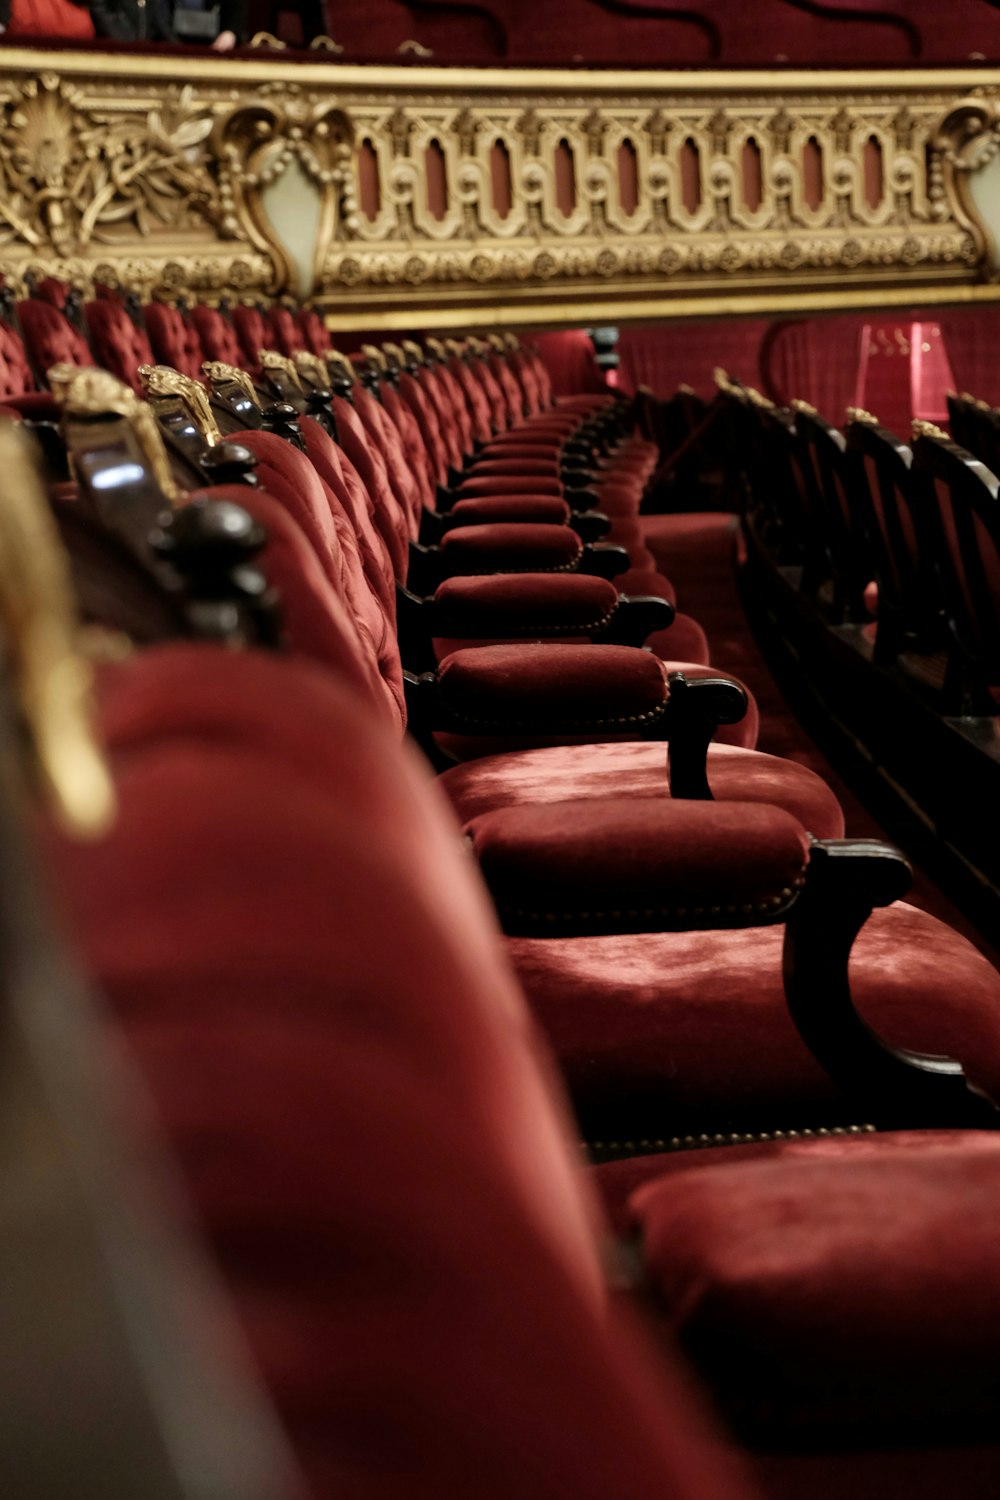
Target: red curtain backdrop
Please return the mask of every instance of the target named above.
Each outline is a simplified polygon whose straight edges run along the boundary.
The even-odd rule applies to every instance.
[[[1000,405],[1000,358],[997,341],[1000,336],[1000,309],[984,306],[969,309],[941,310],[935,315],[940,326],[955,385],[960,391],[967,392],[994,405]]]
[[[839,423],[847,406],[856,402],[862,330],[868,319],[861,315],[797,321],[774,325],[765,339],[761,355],[762,375],[765,392],[775,401],[785,404],[796,398],[808,401],[829,419]]]
[[[648,328],[622,327],[617,347],[619,358],[619,386],[626,391],[633,391],[640,385],[648,386],[657,396],[668,397],[683,382],[708,396],[714,389],[713,370],[720,365],[730,375],[754,386],[761,385],[758,353],[769,324],[764,319],[702,323],[685,322]]]

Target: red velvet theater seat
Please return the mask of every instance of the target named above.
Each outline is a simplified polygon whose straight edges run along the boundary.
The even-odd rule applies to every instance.
[[[196,320],[191,315],[185,316],[177,307],[161,302],[152,302],[145,308],[145,319],[149,337],[157,362],[170,366],[190,378],[200,380],[202,376],[202,363],[207,354],[203,349]]]
[[[95,362],[140,393],[142,388],[137,372],[140,365],[154,363],[153,351],[146,335],[133,321],[123,304],[116,298],[104,297],[86,304],[84,310],[88,332]]]
[[[104,730],[116,761],[122,816],[109,842],[85,850],[53,844],[51,862],[84,952],[145,1072],[260,1367],[316,1495],[397,1496],[604,1494],[751,1500],[684,1388],[669,1327],[663,1330],[660,1369],[601,1305],[593,1230],[535,1041],[455,842],[419,781],[348,694],[301,665],[186,646],[155,651],[103,674]],[[864,1449],[837,1435],[840,1453],[759,1459],[766,1496],[791,1496],[808,1473],[815,1493],[876,1495],[913,1454],[871,1451],[883,1428],[877,1402],[928,1370],[939,1383],[963,1356],[991,1382],[985,1323],[954,1332],[991,1277],[996,1143],[964,1137],[960,1153],[931,1141],[784,1143],[726,1153],[613,1165],[631,1205],[619,1218],[643,1230],[645,1259],[680,1337],[740,1398],[773,1416],[774,1378],[803,1367],[827,1400],[813,1340],[821,1337],[853,1379],[859,1352],[873,1357],[863,1376]],[[994,1450],[930,1453],[937,1489],[919,1483],[905,1494],[941,1495],[957,1471],[977,1498]],[[856,1147],[878,1153],[874,1171],[841,1171],[837,1158]],[[911,1443],[934,1443],[941,1426],[935,1410]],[[777,1159],[779,1172],[751,1178],[753,1157]],[[731,1367],[724,1358],[731,1319],[742,1333]],[[946,1298],[937,1317],[935,1266],[944,1266]],[[820,1157],[816,1170],[784,1170],[806,1152]],[[814,1418],[807,1389],[791,1395]],[[955,1222],[969,1226],[956,1255]]]
[[[239,303],[232,307],[231,314],[232,324],[237,336],[241,353],[239,364],[251,370],[258,366],[260,350],[271,348],[273,342],[273,336],[269,321],[264,311],[255,306]]]
[[[383,737],[349,693],[314,669],[259,653],[236,656],[209,647],[177,646],[150,652],[103,674],[103,723],[115,768],[121,814],[109,840],[83,849],[53,841],[49,861],[82,952],[142,1070],[256,1361],[315,1498],[501,1500],[613,1494],[623,1500],[752,1500],[752,1491],[707,1419],[677,1357],[653,1350],[605,1299],[594,1209],[583,1187],[561,1105],[459,845],[418,769]]]
[[[329,330],[319,313],[313,307],[300,307],[297,314],[305,349],[323,358],[332,348]]]
[[[49,369],[61,363],[77,366],[93,366],[94,359],[86,340],[71,324],[60,310],[45,300],[35,297],[18,304],[18,313],[28,354],[39,379],[44,380]]]
[[[4,399],[34,390],[34,381],[22,340],[6,322],[0,321],[0,398]]]
[[[278,303],[270,311],[269,321],[271,336],[266,347],[273,347],[288,357],[293,357],[298,352],[307,350],[308,346],[299,319],[291,309]]]
[[[191,320],[197,331],[204,356],[207,360],[220,361],[238,368],[243,365],[243,356],[235,329],[227,317],[217,308],[196,304],[191,310]],[[247,368],[255,369],[258,362],[256,354]]]

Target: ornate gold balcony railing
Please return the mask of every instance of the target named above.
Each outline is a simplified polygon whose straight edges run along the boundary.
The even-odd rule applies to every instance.
[[[8,49],[0,67],[0,267],[14,279],[31,267],[60,275],[212,296],[224,290],[311,295],[344,327],[458,326],[474,321],[554,323],[971,300],[1000,295],[1000,75],[987,69],[792,73],[506,71],[297,63],[271,56],[245,61]]]

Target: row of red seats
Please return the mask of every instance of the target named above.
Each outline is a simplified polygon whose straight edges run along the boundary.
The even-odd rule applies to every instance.
[[[728,806],[669,798],[662,745],[640,739],[650,721],[673,742],[685,693],[651,653],[599,643],[511,644],[499,626],[532,589],[548,610],[611,580],[566,570],[505,575],[473,538],[478,569],[451,572],[410,610],[454,596],[466,634],[509,643],[441,648],[437,671],[405,676],[396,635],[412,545],[439,495],[405,485],[421,469],[412,426],[405,468],[384,417],[408,390],[429,478],[474,502],[566,497],[564,449],[576,442],[590,483],[635,521],[653,457],[628,432],[628,416],[606,401],[527,413],[529,380],[512,440],[465,448],[450,362],[397,361],[387,352],[381,402],[344,371],[342,395],[278,368],[291,417],[218,370],[210,381],[210,410],[231,441],[214,445],[195,391],[146,376],[180,474],[202,468],[213,446],[233,466],[238,437],[265,488],[215,488],[269,530],[261,567],[282,592],[289,656],[164,644],[104,673],[103,726],[118,771],[120,821],[104,845],[52,854],[82,947],[144,1063],[269,1385],[318,1494],[750,1495],[686,1391],[677,1335],[750,1440],[824,1455],[754,1461],[766,1493],[793,1495],[820,1474],[830,1493],[879,1492],[892,1455],[865,1447],[940,1439],[989,1406],[989,1320],[963,1301],[989,1252],[992,1136],[925,1131],[830,1138],[851,1121],[957,1125],[977,1116],[960,1074],[888,1051],[858,1024],[847,987],[846,956],[862,916],[898,892],[902,864],[891,852],[839,842],[840,811],[818,778],[740,745],[708,752],[709,781]],[[895,904],[872,917],[854,950],[850,990],[864,1017],[897,1047],[958,1055],[987,1094],[1000,1088],[999,980],[968,945],[926,915]],[[642,1229],[646,1272],[666,1313],[658,1354],[605,1303],[593,1212],[568,1142],[548,1059],[553,1053],[579,1112],[621,1131],[790,1126],[792,1138],[609,1163],[596,1174],[619,1223]],[[80,489],[55,500],[119,524],[142,485],[71,376],[64,421]],[[468,757],[442,777],[510,935],[504,957],[452,818],[397,746],[410,690],[429,749]],[[963,1493],[996,1477],[996,1456],[972,1444],[915,1471],[962,1477]],[[968,1230],[952,1257],[944,1302],[933,1236],[965,1206]],[[512,963],[552,1052],[541,1049],[510,968]],[[515,556],[547,542],[524,533],[503,543]],[[486,393],[493,383],[462,354],[454,357]],[[941,1320],[912,1328],[934,1294]]]

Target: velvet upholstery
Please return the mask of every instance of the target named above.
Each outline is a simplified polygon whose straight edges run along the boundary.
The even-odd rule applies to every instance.
[[[350,524],[366,580],[390,619],[395,620],[395,582],[392,561],[374,521],[374,505],[358,473],[344,451],[336,444],[318,421],[304,416],[299,423],[309,459],[328,491],[332,493]]]
[[[222,356],[208,353],[202,346],[197,319],[194,312],[186,318],[178,308],[164,303],[152,302],[145,310],[146,326],[157,362],[169,365],[193,379],[202,380],[202,364],[205,358],[221,358]]]
[[[116,300],[106,298],[86,303],[84,310],[90,340],[96,362],[141,394],[142,388],[138,375],[139,365],[154,363],[153,352],[146,334],[136,326],[123,305]]]
[[[474,439],[481,444],[487,444],[493,435],[493,415],[488,398],[481,384],[476,378],[467,360],[463,358],[454,358],[448,361],[448,367],[454,378],[461,387],[468,406]]]
[[[521,752],[514,761],[504,756],[482,758],[445,771],[440,779],[462,823],[493,809],[625,796],[634,801],[669,796],[666,746],[633,742]],[[721,743],[713,743],[708,750],[708,776],[715,801],[756,801],[784,808],[817,838],[843,837],[844,816],[832,790],[815,772],[795,762]]]
[[[398,386],[400,398],[409,408],[421,432],[432,467],[435,484],[446,483],[451,458],[435,407],[415,376],[404,370],[399,377]]]
[[[402,440],[409,468],[417,484],[423,506],[431,510],[435,509],[437,481],[430,452],[422,434],[420,426],[411,408],[390,382],[384,382],[380,391],[382,406],[395,425]]]
[[[41,378],[45,378],[49,369],[60,362],[76,366],[93,366],[94,360],[85,338],[71,325],[62,312],[44,300],[33,298],[19,304],[19,315],[26,345],[35,368]]]
[[[464,829],[507,931],[540,933],[634,932],[660,928],[741,925],[749,914],[771,916],[787,906],[804,881],[810,848],[808,834],[785,812],[771,805],[614,798],[523,805],[482,813]]]
[[[645,642],[648,648],[665,660],[682,660],[707,666],[711,663],[709,645],[703,629],[692,617],[681,612],[677,612],[671,625],[663,630],[652,633]],[[746,743],[755,745],[757,737],[758,711],[752,695],[748,693],[748,707],[744,737]]]
[[[556,496],[542,495],[514,495],[458,500],[448,513],[456,525],[482,524],[488,521],[511,522],[540,522],[550,524],[567,524],[570,518],[570,508],[565,501]]]
[[[239,303],[231,309],[232,325],[236,334],[241,352],[241,359],[237,362],[251,370],[258,367],[260,352],[271,347],[274,342],[269,322],[263,311],[255,306]]]
[[[424,499],[417,475],[412,471],[400,431],[379,402],[364,387],[356,385],[353,394],[353,405],[369,437],[370,445],[380,453],[384,461],[389,483],[401,513],[407,536],[413,539],[417,538]]]
[[[373,692],[373,679],[358,648],[357,625],[323,569],[313,546],[286,506],[263,489],[232,485],[184,494],[182,503],[189,503],[201,497],[230,501],[244,509],[262,525],[267,539],[258,563],[278,597],[283,641],[292,653],[321,663],[368,697],[373,709],[381,709],[381,695]]]
[[[535,457],[511,457],[497,458],[490,456],[476,461],[471,467],[471,474],[478,478],[508,476],[516,477],[531,476],[554,478],[558,479],[560,475],[560,465],[557,458]]]
[[[768,1163],[714,1163],[637,1188],[628,1205],[667,1324],[709,1379],[724,1408],[755,1441],[820,1440],[833,1436],[842,1445],[921,1438],[927,1430],[994,1437],[1000,1397],[996,1351],[1000,1330],[1000,1290],[996,1254],[1000,1176],[1000,1136],[962,1131],[954,1137],[885,1136],[854,1151],[809,1148]]]
[[[405,580],[408,562],[409,523],[396,501],[384,458],[376,445],[371,442],[363,422],[351,402],[342,397],[335,397],[332,404],[338,440],[364,484],[373,504],[373,519],[390,553],[396,578]]]
[[[400,663],[391,620],[366,581],[353,527],[306,457],[298,449],[272,434],[260,431],[241,434],[242,439],[258,459],[257,474],[262,484],[285,506],[303,532],[354,625],[358,657],[386,711],[397,726],[405,723],[405,704]]]
[[[489,647],[453,653],[440,666],[438,677],[440,703],[472,730],[565,728],[571,732],[605,728],[610,732],[624,732],[652,724],[663,716],[669,696],[664,665],[654,656],[630,647],[531,644]]]
[[[293,311],[287,307],[277,304],[270,309],[269,321],[272,337],[271,346],[288,357],[293,357],[296,353],[307,349],[307,343],[300,322]]]
[[[611,581],[579,574],[556,575],[513,574],[486,577],[468,576],[445,579],[434,595],[442,634],[454,635],[495,634],[556,635],[566,632],[587,635],[609,623],[618,605],[618,593]]]
[[[197,304],[191,310],[191,320],[196,330],[206,359],[224,362],[239,368],[243,363],[243,355],[235,329],[232,324],[219,309]],[[246,365],[249,370],[257,367],[257,355]]]
[[[753,1500],[669,1353],[658,1364],[602,1302],[592,1222],[557,1099],[453,832],[413,763],[384,741],[345,691],[302,664],[185,645],[149,653],[104,675],[104,728],[116,762],[121,815],[109,840],[85,848],[52,840],[49,863],[85,959],[141,1068],[256,1360],[316,1499],[550,1500],[553,1495],[613,1494],[621,1500]]]
[[[0,397],[6,398],[34,390],[34,383],[29,362],[21,338],[10,326],[0,320]]]
[[[297,315],[305,346],[311,352],[322,357],[332,348],[329,331],[323,319],[314,307],[299,307]]]
[[[445,533],[440,544],[441,556],[448,571],[470,573],[496,573],[516,571],[564,571],[576,567],[582,555],[583,545],[578,534],[568,527],[541,523],[527,524],[493,522],[479,525],[457,527]]]
[[[547,1032],[577,1102],[592,1109],[624,1105],[655,1117],[658,1131],[692,1116],[735,1122],[764,1121],[767,1127],[833,1123],[851,1107],[807,1051],[786,1012],[781,975],[782,927],[745,930],[543,940],[524,938],[510,939],[512,957],[530,1002]],[[957,1058],[975,1083],[1000,1100],[1000,974],[964,939],[930,915],[901,903],[873,914],[855,943],[850,968],[858,1010],[879,1034],[894,1045]]]
[[[463,479],[456,492],[458,498],[469,498],[523,494],[563,496],[563,485],[558,477],[496,475]]]

